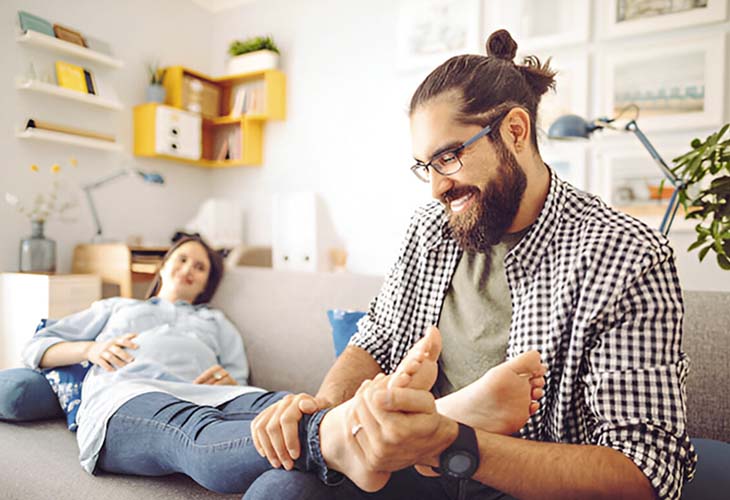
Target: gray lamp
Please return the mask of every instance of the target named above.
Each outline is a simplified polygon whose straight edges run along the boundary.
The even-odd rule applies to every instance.
[[[675,188],[659,229],[664,236],[668,234],[679,206],[679,200],[678,195],[679,191],[685,188],[685,183],[673,173],[645,135],[640,129],[633,118],[622,129],[626,131],[633,132],[655,161],[666,177]],[[565,115],[558,118],[549,128],[548,135],[551,139],[565,140],[580,139],[589,139],[594,132],[606,128],[621,130],[610,125],[618,118],[607,118],[603,117],[590,122],[576,115]]]
[[[96,232],[91,242],[100,243],[105,241],[102,234],[102,229],[99,217],[91,195],[91,191],[119,178],[129,175],[137,175],[145,182],[156,184],[164,184],[164,179],[159,173],[149,173],[136,169],[125,167],[113,173],[98,180],[85,185],[82,188],[84,192],[92,214],[96,228]]]

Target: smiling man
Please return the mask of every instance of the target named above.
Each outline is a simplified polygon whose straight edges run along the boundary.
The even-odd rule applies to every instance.
[[[410,110],[414,174],[431,185],[435,201],[415,212],[399,257],[346,351],[331,369],[315,399],[303,394],[268,410],[254,424],[254,436],[273,449],[283,465],[298,455],[298,442],[290,438],[292,425],[305,413],[314,413],[309,426],[323,425],[306,446],[328,450],[332,425],[327,425],[326,409],[350,400],[343,432],[352,434],[345,444],[377,478],[390,471],[390,479],[378,493],[367,496],[349,482],[331,488],[302,472],[269,471],[257,481],[246,498],[451,498],[670,498],[679,498],[684,479],[692,476],[697,458],[685,431],[685,382],[689,361],[681,351],[683,304],[671,247],[661,234],[561,180],[541,159],[536,134],[537,111],[541,96],[554,86],[554,72],[533,57],[515,65],[516,43],[505,30],[494,33],[487,43],[487,56],[467,55],[451,58],[428,75],[413,95]],[[515,435],[500,434],[474,422],[488,422],[487,405],[475,388],[488,369],[528,351],[538,351],[549,369],[540,408]],[[442,343],[438,375],[431,392],[402,387],[383,392],[377,380],[358,391],[360,384],[382,372],[390,374],[431,325],[438,326]],[[439,466],[440,477],[428,478],[416,473],[412,465]],[[325,454],[319,463],[324,480],[331,482],[328,467],[338,468]],[[362,485],[360,470],[341,470]]]

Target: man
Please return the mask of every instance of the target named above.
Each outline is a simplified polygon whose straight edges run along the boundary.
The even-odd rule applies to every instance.
[[[309,425],[322,425],[307,446],[321,447],[320,471],[326,481],[337,466],[359,485],[372,490],[388,482],[373,498],[500,498],[502,493],[521,498],[679,498],[684,478],[692,477],[696,458],[685,429],[685,388],[688,360],[680,349],[683,306],[671,247],[662,235],[560,180],[540,159],[535,125],[540,97],[554,85],[554,73],[533,58],[515,66],[516,43],[503,29],[487,41],[487,57],[469,55],[452,58],[433,71],[416,90],[409,109],[416,175],[431,183],[434,202],[415,213],[399,258],[346,351],[329,371],[316,397],[294,396],[263,413],[253,424],[257,447],[275,465],[290,469],[300,450],[295,426],[304,413],[314,413]],[[529,350],[539,351],[548,368],[541,409],[531,416],[517,438],[471,424],[486,402],[475,390],[483,373],[506,357],[511,359]],[[442,347],[434,391],[438,400],[422,389],[385,386],[381,377],[356,392],[363,381],[393,371],[430,325],[438,325]],[[287,491],[297,491],[301,498],[356,498],[365,496],[349,482],[333,488],[302,472],[270,471],[253,484],[250,499],[268,490],[272,498],[287,498]],[[332,447],[350,449],[372,476],[326,455]],[[411,467],[432,476],[431,466],[439,465],[440,478],[425,478]],[[334,409],[328,416],[323,410],[347,402],[347,413]],[[345,441],[338,434],[352,429]]]

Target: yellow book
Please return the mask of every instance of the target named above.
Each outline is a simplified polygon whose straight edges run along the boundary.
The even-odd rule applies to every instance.
[[[59,86],[84,93],[88,93],[88,90],[83,68],[63,61],[56,61],[56,75]]]

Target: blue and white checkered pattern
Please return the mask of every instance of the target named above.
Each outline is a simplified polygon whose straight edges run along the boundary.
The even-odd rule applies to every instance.
[[[684,479],[693,475],[697,458],[686,432],[685,385],[689,361],[681,350],[683,303],[671,247],[663,236],[635,219],[607,207],[599,198],[577,190],[552,173],[549,195],[535,224],[504,260],[512,298],[513,313],[507,354],[509,358],[531,349],[539,350],[549,368],[541,408],[520,431],[523,438],[552,442],[592,444],[611,447],[625,454],[645,473],[660,498],[679,498]],[[429,326],[437,324],[445,296],[462,252],[451,236],[444,208],[436,201],[415,212],[399,256],[350,344],[363,348],[372,355],[386,373],[390,373]]]

